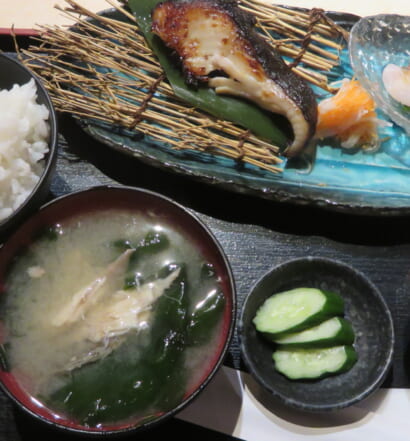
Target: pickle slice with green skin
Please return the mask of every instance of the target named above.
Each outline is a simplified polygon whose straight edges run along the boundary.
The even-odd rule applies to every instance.
[[[295,333],[286,334],[281,337],[274,338],[275,343],[289,347],[296,348],[321,348],[342,345],[349,345],[353,344],[355,337],[353,329],[350,322],[340,317],[333,317],[311,328]]]
[[[253,320],[256,329],[268,338],[272,340],[282,335],[300,331],[316,325],[325,320],[334,316],[343,315],[344,309],[344,301],[339,295],[328,291],[324,291],[314,288],[298,288],[276,294],[268,298],[258,310]]]
[[[288,378],[293,380],[306,379],[318,379],[326,376],[338,374],[345,372],[351,369],[357,361],[357,354],[353,346],[347,345],[318,349],[291,349],[283,348],[279,349],[273,353],[273,359],[275,363],[275,369]]]

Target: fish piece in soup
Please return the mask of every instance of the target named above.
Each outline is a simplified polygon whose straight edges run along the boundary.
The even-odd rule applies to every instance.
[[[179,267],[165,278],[146,283],[134,289],[117,291],[107,298],[100,297],[98,304],[94,304],[87,314],[78,319],[70,331],[78,341],[86,340],[96,343],[96,348],[84,354],[79,354],[74,356],[67,367],[68,371],[78,368],[87,363],[95,361],[108,355],[124,341],[124,337],[131,331],[137,331],[149,326],[153,305],[156,301],[171,285],[178,276],[180,271]],[[88,297],[89,302],[93,299]]]
[[[77,292],[67,304],[58,312],[51,322],[55,326],[61,326],[73,323],[83,318],[89,309],[103,297],[114,290],[119,289],[114,286],[121,283],[131,255],[136,250],[130,249],[124,252],[112,263],[108,266],[105,272],[95,279],[89,284]]]

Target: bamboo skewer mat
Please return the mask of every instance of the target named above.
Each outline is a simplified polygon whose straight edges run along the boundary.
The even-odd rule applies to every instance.
[[[88,118],[123,127],[180,150],[188,149],[220,155],[251,164],[274,173],[281,172],[279,148],[228,121],[221,121],[186,105],[174,96],[160,66],[146,44],[143,36],[132,21],[133,17],[115,2],[107,0],[107,4],[118,8],[130,21],[113,20],[95,13],[73,0],[66,0],[67,8],[57,7],[60,12],[70,18],[78,30],[55,26],[40,26],[36,44],[24,52],[24,62],[42,78],[58,111],[70,113],[80,118]],[[267,6],[259,0],[242,0],[239,5],[256,16],[262,35],[284,55],[290,57],[288,62],[295,72],[312,83],[328,91],[336,91],[328,83],[325,73],[338,64],[338,53],[343,47],[334,41],[343,31],[326,18],[322,11],[315,10],[305,13],[296,12],[279,6]],[[281,33],[281,39],[272,39],[272,32]]]

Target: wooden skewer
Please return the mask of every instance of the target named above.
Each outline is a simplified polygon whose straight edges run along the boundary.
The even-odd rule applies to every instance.
[[[309,11],[305,12],[301,9],[293,9],[274,4],[269,4],[255,0],[240,0],[240,4],[245,4],[251,11],[267,21],[272,21],[272,18],[277,17],[284,19],[288,22],[293,23],[299,26],[306,27],[308,26],[310,17]],[[333,37],[338,34],[342,33],[340,27],[333,23],[329,25],[330,20],[326,20],[326,23],[318,23],[315,27],[315,31],[319,34],[329,37]]]

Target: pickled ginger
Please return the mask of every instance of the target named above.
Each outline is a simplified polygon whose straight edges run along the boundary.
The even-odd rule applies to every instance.
[[[364,149],[369,148],[374,148],[378,143],[378,135],[377,130],[379,123],[376,112],[376,104],[372,97],[356,79],[345,79],[337,93],[332,97],[322,100],[318,106],[318,120],[315,137],[318,139],[333,137],[339,139],[343,148],[349,148],[360,147]]]

